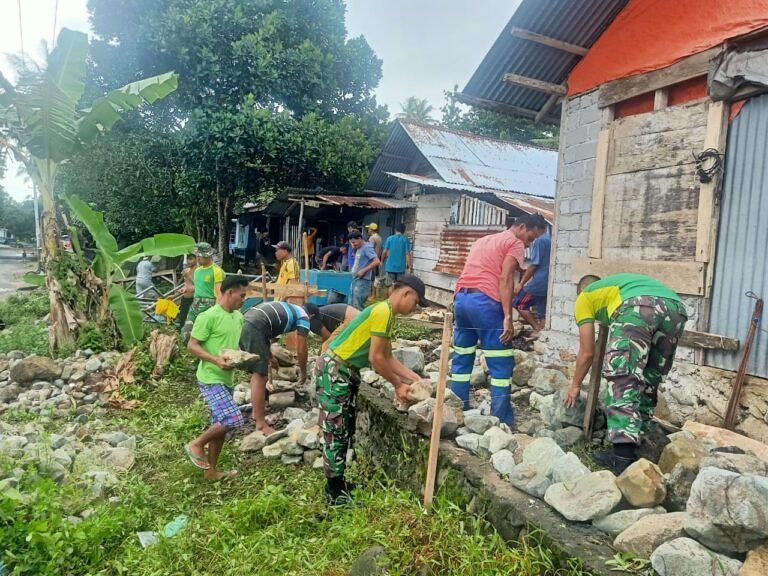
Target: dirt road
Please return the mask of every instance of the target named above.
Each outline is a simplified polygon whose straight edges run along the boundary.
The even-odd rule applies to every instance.
[[[22,263],[21,250],[0,245],[0,301],[15,292],[19,287],[28,286],[22,279],[23,274],[36,269],[36,262],[28,260],[26,264]]]

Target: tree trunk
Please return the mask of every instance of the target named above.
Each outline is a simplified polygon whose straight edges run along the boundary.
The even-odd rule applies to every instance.
[[[221,198],[219,185],[217,182],[216,191],[217,202],[218,248],[222,263],[227,253],[228,243],[228,223],[227,218],[229,207],[229,198]]]
[[[41,195],[43,207],[42,221],[43,235],[43,265],[46,272],[46,286],[48,290],[50,306],[50,316],[49,347],[52,352],[64,348],[70,348],[74,346],[75,334],[77,323],[74,313],[62,297],[58,280],[53,274],[51,263],[59,254],[60,250],[59,230],[56,218],[56,208],[53,193],[53,184],[57,167],[53,162],[40,160],[38,164],[39,176],[38,186]]]

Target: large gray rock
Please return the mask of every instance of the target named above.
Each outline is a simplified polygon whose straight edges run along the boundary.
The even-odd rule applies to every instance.
[[[270,408],[277,410],[281,410],[295,405],[296,399],[295,391],[291,390],[287,391],[270,393],[268,401]]]
[[[538,438],[533,441],[525,448],[522,461],[534,467],[541,474],[548,475],[553,464],[557,459],[565,455],[565,452],[559,447],[555,441],[550,438]]]
[[[575,445],[584,440],[584,434],[582,428],[574,426],[569,426],[555,431],[552,437],[564,450],[571,448]]]
[[[482,437],[481,435],[474,433],[468,433],[456,437],[456,442],[458,446],[464,449],[476,454],[479,449],[479,444]]]
[[[289,407],[284,410],[283,417],[286,421],[292,421],[298,419],[304,419],[307,413],[306,411],[300,408],[296,407]]]
[[[493,454],[490,459],[491,463],[496,470],[498,472],[503,475],[510,475],[515,466],[515,462],[513,453],[507,449],[503,449]]]
[[[499,419],[495,416],[475,414],[465,414],[464,425],[472,432],[478,434],[484,434],[486,431],[499,423]]]
[[[282,437],[270,444],[265,445],[262,449],[262,453],[265,457],[270,458],[279,458],[283,453],[283,447],[289,444],[293,444],[293,441],[288,437]],[[270,438],[274,435],[269,435],[271,436],[267,438]]]
[[[120,447],[107,449],[104,453],[103,460],[106,465],[112,468],[125,471],[129,470],[135,462],[135,455],[133,451],[128,448]]]
[[[129,436],[121,431],[113,431],[111,432],[106,432],[98,435],[97,440],[103,441],[113,446],[117,446],[122,442],[129,439]]]
[[[415,424],[419,433],[425,436],[430,436],[435,409],[435,398],[429,398],[408,408],[408,419]],[[456,431],[464,422],[464,417],[461,410],[443,404],[442,408],[441,431],[441,437],[447,437],[453,435]]]
[[[685,532],[712,549],[724,552],[746,552],[762,544],[768,535],[768,478],[754,475],[742,475],[721,469],[706,467],[701,470],[692,487],[686,510]]]
[[[663,506],[669,511],[685,511],[690,494],[691,488],[698,474],[698,470],[685,467],[683,464],[678,463],[669,474],[665,476],[666,489],[667,493]]]
[[[665,542],[684,536],[684,531],[683,527],[686,513],[678,512],[663,514],[652,514],[643,517],[618,535],[614,541],[613,545],[619,552],[630,552],[644,558],[648,559],[656,548]]]
[[[10,370],[11,379],[20,384],[30,384],[35,381],[42,380],[49,382],[56,380],[61,375],[61,369],[53,359],[45,356],[30,356],[17,362]]]
[[[512,376],[513,382],[518,386],[528,386],[531,378],[537,366],[536,362],[532,357],[527,355],[523,356],[519,352],[516,355],[516,361]]]
[[[621,501],[621,493],[616,486],[616,479],[611,472],[604,470],[593,472],[572,482],[552,484],[545,493],[544,500],[567,519],[573,521],[588,521],[605,516]]]
[[[713,451],[699,462],[701,467],[711,467],[718,468],[741,474],[751,474],[761,476],[768,476],[768,464],[759,458],[751,454],[736,454],[717,451]]]
[[[661,544],[650,556],[652,567],[659,576],[703,576],[707,575],[730,576],[738,576],[742,565],[740,561],[713,552],[694,540],[686,537],[681,537]]]
[[[409,369],[419,374],[422,374],[424,370],[424,356],[420,348],[415,346],[392,349],[393,356],[400,362]]]
[[[589,474],[590,471],[573,452],[569,452],[565,455],[558,458],[552,463],[549,474],[554,483],[563,482],[571,482]]]
[[[538,409],[542,420],[547,427],[554,430],[567,426],[579,427],[583,425],[586,402],[583,394],[577,397],[575,404],[569,408],[565,406],[564,400],[567,389],[558,389],[552,394],[544,396],[540,394],[536,393],[531,394],[529,401],[534,409]]]
[[[567,377],[561,371],[548,368],[539,367],[535,369],[528,382],[528,386],[532,387],[540,394],[545,395],[552,394],[557,390],[568,387],[569,383]]]
[[[680,464],[684,467],[695,470],[699,469],[700,462],[708,453],[708,451],[701,441],[684,436],[680,436],[664,447],[661,456],[658,461],[658,466],[664,474],[671,472],[676,465]]]
[[[525,492],[540,498],[543,497],[549,487],[551,486],[552,482],[548,474],[541,473],[534,465],[523,462],[514,467],[509,474],[509,480],[512,485]]]
[[[387,567],[389,563],[386,554],[386,550],[380,546],[373,546],[361,554],[355,562],[346,576],[375,576],[387,574]]]
[[[617,485],[623,496],[632,506],[642,508],[652,508],[663,502],[666,496],[666,489],[661,471],[655,464],[645,459],[641,458],[629,466],[617,479]]]
[[[266,437],[264,434],[257,430],[241,439],[239,450],[243,452],[257,452],[262,450],[266,444]]]
[[[22,393],[23,389],[14,383],[10,383],[0,389],[0,403],[8,403],[12,402],[17,399],[20,393]]]
[[[516,447],[515,439],[513,435],[498,427],[494,426],[486,431],[482,436],[479,446],[480,454],[489,457],[499,451],[510,447],[513,451]]]
[[[487,387],[487,375],[485,369],[480,365],[475,365],[471,374],[470,381],[471,386],[475,388],[483,388]]]
[[[608,534],[610,537],[615,539],[618,535],[644,517],[653,514],[663,514],[667,511],[661,507],[657,507],[655,508],[629,509],[616,512],[604,517],[593,520],[593,526],[598,529]]]

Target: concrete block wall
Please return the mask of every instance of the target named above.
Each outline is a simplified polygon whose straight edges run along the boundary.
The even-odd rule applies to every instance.
[[[562,168],[557,190],[558,210],[555,223],[557,243],[554,255],[554,272],[551,303],[551,329],[560,332],[576,334],[577,330],[572,314],[576,293],[571,277],[571,264],[574,258],[586,256],[588,241],[598,135],[601,129],[601,114],[597,104],[597,90],[568,100],[565,104],[566,108],[561,134]]]

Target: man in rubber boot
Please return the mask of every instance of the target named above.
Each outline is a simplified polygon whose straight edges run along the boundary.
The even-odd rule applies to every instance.
[[[584,276],[577,286],[578,296],[575,303],[575,318],[579,328],[579,348],[573,380],[564,401],[567,406],[573,406],[579,396],[581,383],[593,363],[595,335],[594,322],[608,326],[609,334],[601,373],[608,381],[605,400],[608,428],[613,448],[610,452],[593,454],[593,458],[600,464],[610,468],[618,475],[637,459],[636,448],[652,416],[657,400],[658,386],[671,368],[679,339],[684,330],[687,319],[686,309],[678,294],[662,283],[648,276],[627,273],[609,276],[601,280],[595,276]]]
[[[469,409],[470,380],[478,342],[484,353],[491,379],[491,411],[501,422],[513,426],[514,415],[510,401],[510,381],[514,367],[514,358],[511,343],[514,336],[511,311],[515,274],[523,267],[525,247],[546,231],[547,223],[540,214],[519,216],[508,230],[483,237],[473,243],[466,261],[464,269],[456,284],[454,300],[454,324],[453,355],[451,373],[451,389],[464,401],[465,409]]]
[[[409,384],[419,380],[420,376],[404,366],[392,355],[391,342],[395,315],[406,315],[413,312],[417,305],[426,306],[425,287],[421,280],[411,275],[404,275],[399,278],[388,300],[371,305],[357,315],[331,342],[329,347],[316,361],[313,368],[320,409],[320,419],[325,443],[323,452],[324,470],[327,480],[325,491],[327,503],[333,507],[351,502],[350,492],[354,487],[345,480],[346,456],[354,433],[355,423],[355,400],[360,381],[359,370],[370,365],[380,375],[394,386],[397,401],[404,402],[408,400]]]

